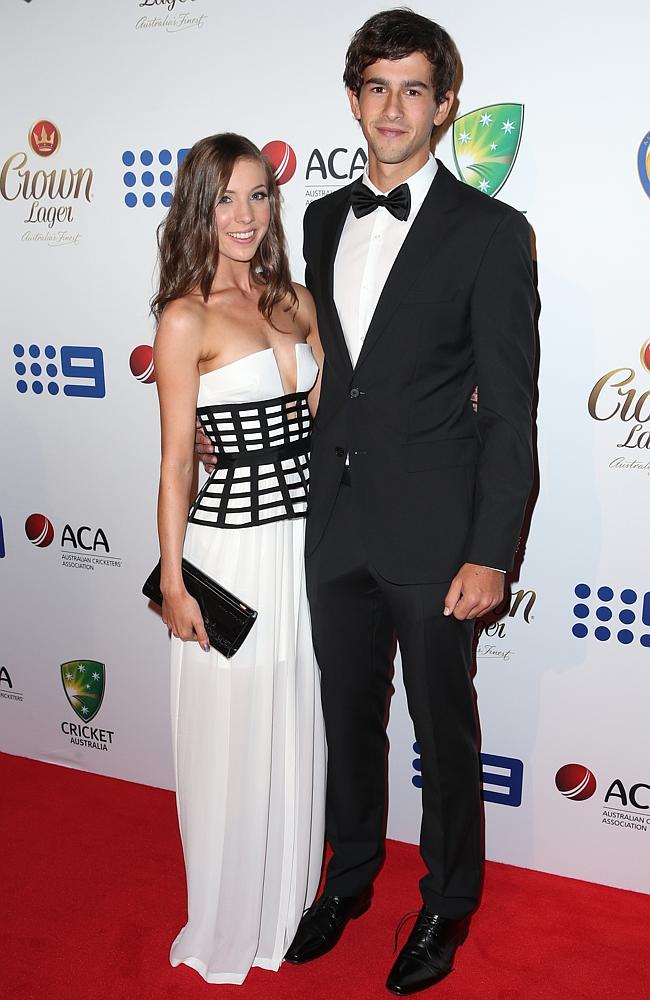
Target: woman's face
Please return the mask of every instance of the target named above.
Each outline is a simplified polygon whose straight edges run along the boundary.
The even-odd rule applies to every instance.
[[[254,256],[268,229],[270,221],[270,204],[265,172],[261,164],[254,160],[246,158],[241,158],[236,161],[226,190],[217,202],[215,214],[220,254],[236,262],[249,262]]]

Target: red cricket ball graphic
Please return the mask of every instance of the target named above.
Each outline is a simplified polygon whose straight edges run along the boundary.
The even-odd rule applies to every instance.
[[[150,384],[155,382],[155,375],[153,359],[153,348],[149,345],[139,345],[131,353],[129,363],[131,372],[136,379],[145,384]]]
[[[588,799],[595,793],[597,785],[595,777],[589,768],[581,764],[571,763],[563,766],[556,772],[555,781],[557,789],[567,798],[577,801],[582,801]]]
[[[297,164],[296,156],[293,150],[289,144],[280,140],[276,140],[268,143],[262,148],[262,152],[272,166],[277,183],[280,185],[287,183],[293,176],[295,172]]]
[[[34,513],[27,518],[25,524],[25,533],[30,542],[38,547],[46,547],[50,545],[54,538],[54,527],[52,523],[44,514]]]

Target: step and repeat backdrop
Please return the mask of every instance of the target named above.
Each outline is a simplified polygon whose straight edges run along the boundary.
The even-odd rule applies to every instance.
[[[366,0],[332,0],[324,7],[291,0],[234,7],[211,0],[109,0],[92,6],[78,0],[16,0],[4,4],[1,74],[4,95],[0,134],[0,250],[2,263],[0,568],[2,617],[0,640],[0,750],[161,787],[173,787],[169,733],[168,636],[139,590],[157,557],[155,517],[159,446],[149,301],[155,282],[156,229],[172,200],[176,167],[195,140],[221,130],[241,131],[266,150],[282,187],[293,274],[302,280],[301,225],[306,204],[359,176],[365,165],[364,140],[349,111],[341,81],[344,54],[352,32],[378,7]],[[505,615],[481,631],[476,650],[476,686],[481,716],[487,855],[494,860],[650,892],[650,577],[646,534],[650,477],[650,327],[647,302],[650,211],[650,105],[647,72],[648,9],[640,0],[616,6],[555,0],[535,6],[504,0],[493,13],[477,0],[452,8],[418,4],[418,11],[444,23],[459,45],[465,67],[456,120],[439,144],[436,154],[461,180],[524,211],[536,236],[541,304],[538,433],[539,488],[523,558]],[[417,843],[420,818],[420,761],[403,695],[398,654],[390,728],[390,836]]]

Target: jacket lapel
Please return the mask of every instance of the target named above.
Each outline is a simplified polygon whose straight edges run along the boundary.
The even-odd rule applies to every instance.
[[[330,321],[329,327],[333,335],[333,343],[338,359],[346,369],[346,376],[352,373],[352,363],[345,339],[339,314],[334,301],[334,263],[344,225],[348,214],[352,189],[354,184],[347,186],[340,192],[341,196],[326,217],[323,225],[321,263],[321,285],[326,312]],[[331,361],[331,353],[327,352],[328,360]]]
[[[453,210],[458,202],[456,186],[458,182],[438,160],[438,169],[427,195],[395,260],[382,291],[368,329],[357,363],[355,371],[362,365],[386,329],[390,319],[411,287],[426,268],[430,268],[436,256],[444,253],[447,234],[454,224]]]

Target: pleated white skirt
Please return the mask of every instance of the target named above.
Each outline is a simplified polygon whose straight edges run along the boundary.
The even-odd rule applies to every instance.
[[[196,643],[172,639],[171,669],[172,721],[178,812],[187,878],[188,917],[171,948],[170,963],[191,965],[207,982],[240,984],[253,966],[277,971],[303,912],[316,895],[323,855],[326,754],[317,666],[313,651],[304,580],[304,518],[232,530],[188,524],[184,556],[258,611],[257,621],[238,653],[229,661],[213,650],[205,654]]]

